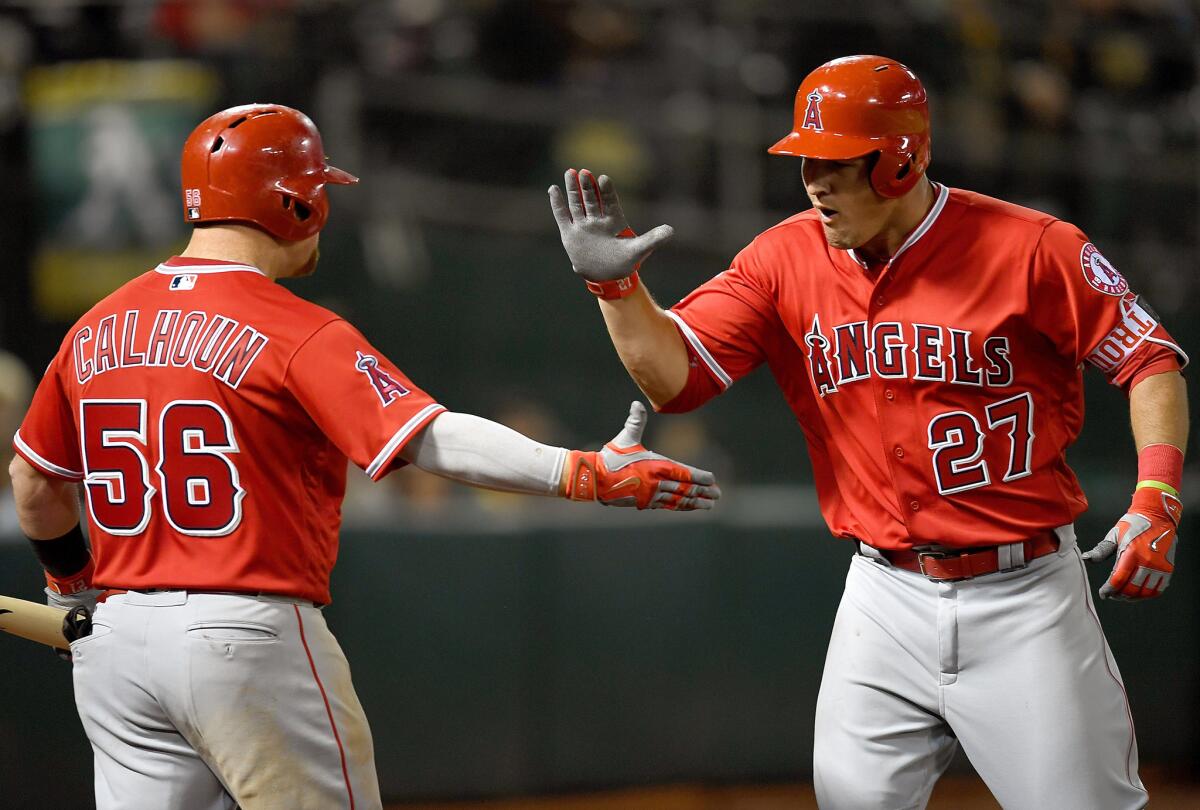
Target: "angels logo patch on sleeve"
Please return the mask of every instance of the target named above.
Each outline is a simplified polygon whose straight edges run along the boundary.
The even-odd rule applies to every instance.
[[[395,401],[409,394],[409,390],[393,378],[385,369],[380,367],[378,359],[374,355],[364,354],[359,350],[354,367],[365,375],[379,397],[383,406],[386,407]]]
[[[1126,280],[1098,250],[1090,241],[1084,245],[1081,251],[1080,260],[1084,276],[1090,286],[1102,293],[1114,296],[1122,296],[1130,289]]]

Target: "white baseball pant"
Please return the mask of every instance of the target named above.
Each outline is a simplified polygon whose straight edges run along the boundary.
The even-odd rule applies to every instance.
[[[378,810],[381,806],[369,726],[352,685],[347,661],[318,608],[310,603],[284,597],[168,591],[113,595],[96,609],[92,634],[71,644],[77,708],[94,751],[97,810],[232,810]]]
[[[1139,778],[1135,733],[1124,686],[1096,615],[1072,526],[1058,528],[1060,549],[1019,569],[946,584],[857,555],[853,558],[829,646],[816,712],[814,770],[817,801],[822,810],[907,810],[924,807],[959,744],[1004,810],[1129,810],[1146,806],[1148,796]]]

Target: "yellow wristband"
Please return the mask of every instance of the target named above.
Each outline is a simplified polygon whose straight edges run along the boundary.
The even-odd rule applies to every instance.
[[[1146,479],[1148,480],[1138,481],[1134,491],[1145,488],[1152,488],[1161,490],[1179,498],[1179,492],[1174,487],[1162,482]]]

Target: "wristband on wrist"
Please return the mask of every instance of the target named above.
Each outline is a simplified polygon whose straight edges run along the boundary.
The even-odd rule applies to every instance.
[[[46,540],[30,540],[35,554],[44,568],[47,587],[61,595],[72,595],[90,588],[94,566],[89,549],[82,533],[81,526],[77,524],[69,532],[57,538]]]
[[[70,531],[60,537],[46,540],[38,540],[30,539],[35,554],[48,574],[55,577],[69,577],[83,570],[91,561],[90,551],[84,538],[80,524],[76,524]]]
[[[1138,480],[1135,489],[1156,488],[1178,497],[1181,484],[1184,455],[1181,449],[1166,443],[1149,444],[1138,453]]]
[[[636,268],[633,273],[629,276],[611,281],[599,282],[585,280],[586,288],[592,293],[602,300],[615,300],[625,298],[636,290],[639,284],[639,276]]]

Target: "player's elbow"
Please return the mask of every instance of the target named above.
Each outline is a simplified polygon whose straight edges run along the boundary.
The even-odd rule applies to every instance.
[[[656,410],[660,410],[662,406],[671,401],[681,392],[687,380],[687,370],[686,365],[681,374],[676,370],[648,360],[641,362],[632,361],[625,364],[631,377],[648,399]]]
[[[36,480],[39,476],[32,466],[19,455],[15,455],[8,466],[8,472],[13,489],[15,498],[20,501],[23,492],[28,492],[30,488],[36,485]]]
[[[56,505],[63,500],[62,488],[70,486],[69,483],[48,478],[19,456],[16,456],[9,466],[9,473],[12,486],[15,509],[20,527],[27,536],[40,539],[57,535],[46,526],[45,515],[54,511]]]

